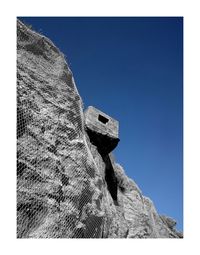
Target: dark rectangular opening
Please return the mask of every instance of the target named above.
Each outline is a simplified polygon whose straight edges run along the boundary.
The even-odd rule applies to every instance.
[[[100,121],[105,124],[110,120],[105,117],[99,114],[98,119]]]

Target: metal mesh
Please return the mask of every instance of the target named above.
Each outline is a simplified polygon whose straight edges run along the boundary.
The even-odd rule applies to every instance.
[[[49,41],[43,37],[31,31],[21,23],[18,22],[17,91],[17,238],[97,238],[102,237],[103,219],[101,204],[102,196],[102,191],[97,184],[102,177],[96,173],[97,169],[87,146],[84,134],[83,115],[81,101],[76,89],[71,72],[66,65],[64,60],[58,50],[51,49]],[[35,40],[40,41],[39,46],[35,47]],[[46,53],[49,46],[49,55]]]

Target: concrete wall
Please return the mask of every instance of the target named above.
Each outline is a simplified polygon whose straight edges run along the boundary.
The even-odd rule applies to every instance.
[[[104,134],[114,138],[118,138],[118,136],[119,122],[101,111],[92,106],[90,106],[86,109],[85,114],[85,121],[86,127],[98,133]]]

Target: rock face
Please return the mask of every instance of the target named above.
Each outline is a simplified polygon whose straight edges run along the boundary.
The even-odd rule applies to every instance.
[[[148,198],[144,197],[134,181],[128,178],[119,164],[115,163],[109,150],[104,154],[92,140],[92,135],[87,132],[82,102],[75,85],[72,73],[67,64],[62,53],[58,50],[50,40],[26,27],[23,23],[17,20],[17,238],[153,238],[160,237],[167,238],[171,237],[176,238],[183,236],[174,229],[175,221],[165,216],[159,216],[152,202]]]

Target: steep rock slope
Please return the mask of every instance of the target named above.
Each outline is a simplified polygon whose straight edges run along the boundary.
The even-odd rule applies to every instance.
[[[100,154],[97,147],[91,143],[85,128],[83,108],[81,99],[76,88],[72,73],[67,64],[62,53],[58,50],[50,40],[26,27],[22,22],[17,21],[17,238],[126,238],[183,237],[174,228],[176,222],[165,216],[159,216],[153,204],[148,198],[144,197],[135,183],[125,175],[123,168],[118,164],[114,162],[112,155],[108,155],[107,162]],[[114,173],[117,181],[117,204],[113,199],[108,187],[105,173],[111,169]]]

